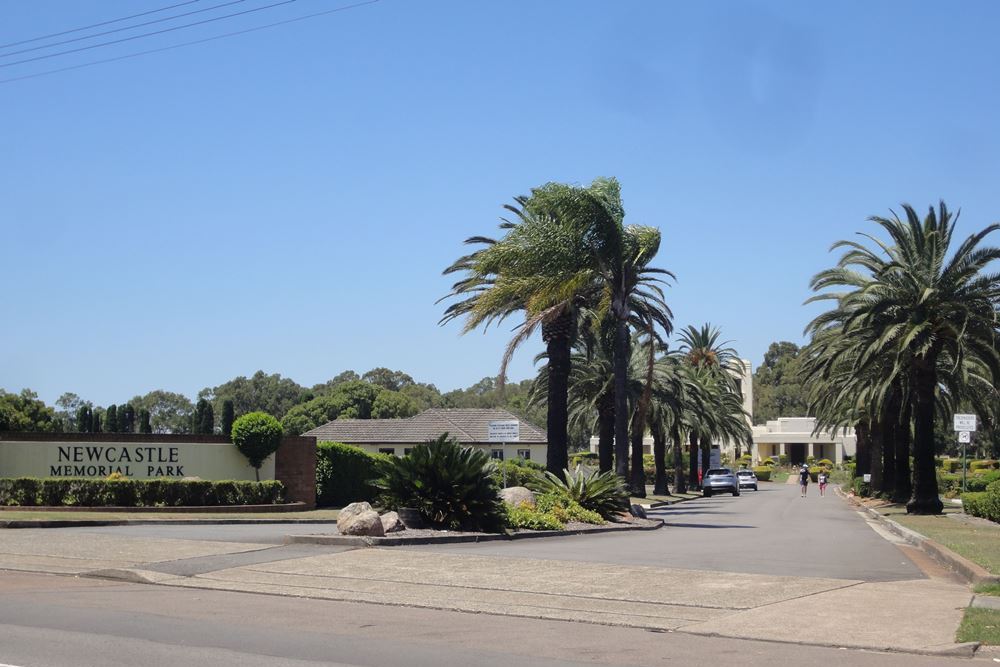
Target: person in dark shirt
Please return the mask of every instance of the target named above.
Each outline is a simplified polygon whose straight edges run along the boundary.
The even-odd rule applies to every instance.
[[[807,490],[810,479],[808,466],[804,464],[801,468],[799,475],[800,493],[801,497],[806,497],[807,493]]]

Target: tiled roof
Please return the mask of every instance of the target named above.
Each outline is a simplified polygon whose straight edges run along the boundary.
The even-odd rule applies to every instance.
[[[348,444],[363,443],[422,443],[438,437],[445,432],[464,445],[488,442],[488,422],[499,420],[519,420],[520,443],[535,444],[545,444],[547,439],[544,431],[504,410],[496,409],[449,409],[433,408],[406,419],[351,419],[335,420],[302,434],[316,437],[318,441],[334,441]]]

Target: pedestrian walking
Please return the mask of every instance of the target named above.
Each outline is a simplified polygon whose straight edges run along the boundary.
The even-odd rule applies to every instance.
[[[810,480],[809,469],[807,465],[802,465],[799,475],[800,493],[801,497],[806,497],[808,485]]]
[[[818,474],[819,491],[822,498],[825,494],[825,490],[827,485],[828,479],[828,475],[825,469]]]

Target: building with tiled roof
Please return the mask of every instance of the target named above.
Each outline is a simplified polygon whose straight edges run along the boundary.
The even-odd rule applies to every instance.
[[[405,419],[340,419],[329,422],[302,435],[317,437],[317,441],[330,441],[353,445],[371,452],[379,452],[403,456],[415,445],[424,443],[446,433],[462,445],[484,449],[497,459],[525,458],[544,464],[547,452],[547,438],[543,430],[502,409],[450,409],[434,408]],[[517,440],[504,442],[490,439],[490,422],[518,422]]]

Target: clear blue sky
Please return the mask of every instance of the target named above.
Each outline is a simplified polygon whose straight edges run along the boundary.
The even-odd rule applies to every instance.
[[[835,262],[828,245],[867,227],[865,219],[907,200],[922,210],[940,198],[962,211],[962,235],[1000,219],[1000,44],[995,35],[1000,9],[996,2],[775,2],[443,1],[382,0],[376,4],[219,41],[0,86],[0,254],[4,284],[0,336],[0,387],[13,392],[29,386],[50,403],[66,390],[103,405],[159,388],[187,394],[263,368],[310,386],[345,370],[388,366],[449,391],[496,373],[508,330],[459,336],[459,325],[437,325],[450,282],[440,271],[464,250],[464,237],[494,233],[503,203],[548,180],[586,183],[599,175],[622,181],[628,222],[658,225],[664,237],[658,264],[678,274],[667,295],[678,326],[711,321],[755,367],[772,340],[797,341],[815,309],[803,307],[811,275]],[[8,0],[0,5],[0,42],[7,43],[172,4],[170,0]],[[48,51],[0,57],[0,79],[197,39],[341,6],[336,0],[300,0],[284,6],[154,37],[10,67],[2,64]],[[511,371],[515,380],[530,376],[537,340],[520,352]],[[189,20],[270,4],[249,0]],[[202,0],[174,13],[222,3]]]

